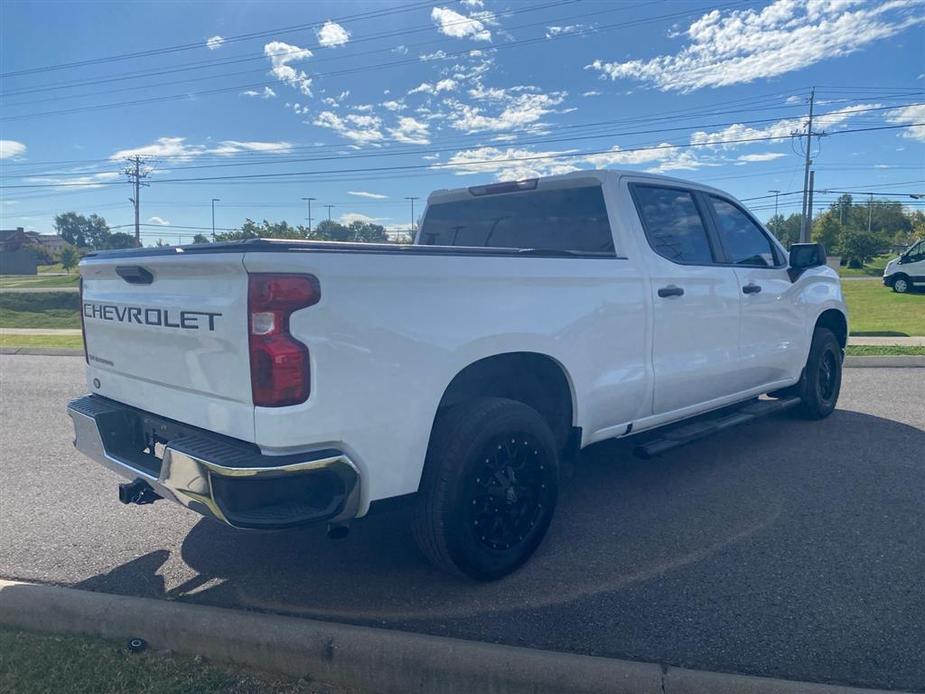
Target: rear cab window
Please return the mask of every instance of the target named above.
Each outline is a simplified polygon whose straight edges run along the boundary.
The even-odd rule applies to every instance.
[[[417,240],[422,245],[526,249],[608,257],[615,257],[615,248],[601,184],[570,187],[496,193],[495,190],[505,190],[505,184],[470,189],[470,198],[429,204]]]

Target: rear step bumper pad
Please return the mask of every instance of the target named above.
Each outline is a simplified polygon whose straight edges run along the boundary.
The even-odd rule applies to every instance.
[[[70,402],[67,409],[75,428],[74,446],[88,457],[126,478],[143,480],[160,495],[199,513],[235,527],[261,529],[282,528],[323,521],[341,522],[355,518],[359,504],[360,487],[358,469],[344,452],[333,449],[281,456],[263,455],[256,446],[178,423],[96,395],[87,395]],[[151,445],[155,439],[164,445],[162,458],[157,456]]]

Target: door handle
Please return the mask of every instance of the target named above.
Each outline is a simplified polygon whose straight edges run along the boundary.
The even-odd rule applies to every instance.
[[[746,294],[753,294],[761,292],[762,289],[761,286],[753,283],[743,286],[742,291]]]
[[[668,286],[660,288],[657,291],[659,297],[663,297],[682,296],[684,293],[684,289],[675,285],[668,285]]]

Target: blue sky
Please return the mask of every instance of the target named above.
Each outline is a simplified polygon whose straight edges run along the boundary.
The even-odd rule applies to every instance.
[[[758,2],[543,0],[447,0],[443,2],[7,2],[0,4],[0,186],[0,226],[51,232],[55,214],[65,211],[102,214],[113,227],[132,223],[129,186],[121,172],[132,153],[146,158],[150,186],[142,190],[143,239],[175,243],[211,226],[211,199],[216,197],[216,227],[233,229],[246,217],[305,223],[307,195],[316,198],[312,217],[342,219],[370,218],[390,228],[408,228],[410,213],[406,196],[426,197],[429,190],[588,168],[616,167],[660,172],[717,185],[746,200],[763,220],[774,211],[769,190],[779,189],[782,212],[799,211],[803,163],[791,133],[803,127],[810,88],[816,86],[816,110],[825,133],[815,164],[817,190],[870,191],[913,202],[897,194],[925,191],[925,124],[925,110],[925,4],[920,0],[778,0]],[[817,207],[836,196],[821,191]]]

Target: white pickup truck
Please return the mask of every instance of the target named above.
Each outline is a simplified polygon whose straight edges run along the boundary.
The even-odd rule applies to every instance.
[[[81,262],[83,324],[90,394],[69,403],[78,450],[133,481],[120,486],[121,501],[144,504],[163,497],[235,527],[268,529],[325,521],[333,536],[386,500],[405,499],[413,505],[414,534],[425,556],[443,568],[481,581],[499,578],[526,562],[546,533],[557,501],[559,461],[596,441],[627,436],[744,402],[744,411],[713,423],[699,421],[673,440],[696,437],[765,404],[793,405],[809,418],[825,418],[836,406],[848,329],[839,281],[818,244],[795,245],[788,253],[739,202],[719,190],[672,178],[621,171],[586,171],[561,176],[440,191],[432,193],[414,244],[349,244],[268,240],[92,253]]]

